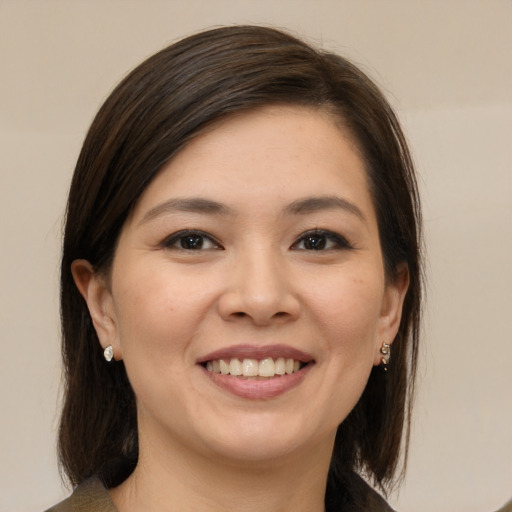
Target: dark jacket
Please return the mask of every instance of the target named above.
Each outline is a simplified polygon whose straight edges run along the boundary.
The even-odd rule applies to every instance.
[[[118,512],[107,490],[98,478],[93,478],[84,482],[77,487],[71,496],[60,503],[49,509],[45,512]],[[364,482],[360,478],[360,488],[358,489],[359,501],[357,511],[374,512],[393,512],[382,497]],[[344,506],[342,508],[335,506],[329,506],[326,512],[351,512],[356,510],[351,506]]]

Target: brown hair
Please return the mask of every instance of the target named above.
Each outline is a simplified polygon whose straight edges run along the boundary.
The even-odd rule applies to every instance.
[[[410,279],[400,327],[393,345],[393,356],[388,373],[374,367],[361,400],[338,429],[329,480],[329,489],[347,488],[350,495],[354,472],[364,471],[383,489],[394,481],[402,447],[406,453],[416,366],[421,295],[420,240],[420,209],[414,173],[406,142],[394,113],[379,90],[365,74],[342,57],[313,48],[290,35],[274,29],[251,26],[236,26],[205,31],[175,43],[146,60],[120,83],[100,109],[89,130],[78,160],[69,194],[61,270],[61,306],[65,379],[65,394],[59,436],[60,462],[73,485],[96,473],[109,487],[121,483],[136,466],[138,454],[135,398],[122,362],[106,366],[86,304],[75,287],[70,269],[73,259],[86,258],[97,271],[108,272],[122,225],[143,191],[164,165],[199,132],[221,117],[266,105],[291,104],[327,109],[352,133],[365,160],[369,184],[377,214],[380,237],[388,279],[393,279],[400,264],[407,263]]]

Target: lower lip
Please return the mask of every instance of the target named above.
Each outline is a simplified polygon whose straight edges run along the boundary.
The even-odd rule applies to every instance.
[[[242,398],[253,399],[270,399],[281,395],[294,388],[300,384],[310,370],[312,365],[307,365],[300,370],[292,374],[280,376],[264,380],[251,380],[229,375],[220,374],[207,370],[201,366],[201,367],[206,374],[216,385],[232,394]]]

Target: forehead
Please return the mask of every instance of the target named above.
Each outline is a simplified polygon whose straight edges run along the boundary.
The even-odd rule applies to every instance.
[[[156,203],[167,200],[171,197],[210,197],[237,206],[258,203],[262,206],[270,201],[292,202],[301,196],[323,195],[333,193],[341,194],[348,199],[357,200],[364,207],[372,207],[367,184],[364,163],[350,133],[328,112],[312,108],[292,106],[271,106],[231,116],[216,123],[194,138],[160,171],[141,196],[134,213],[138,216]]]

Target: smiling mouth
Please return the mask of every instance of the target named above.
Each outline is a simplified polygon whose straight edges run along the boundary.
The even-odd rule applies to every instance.
[[[234,376],[251,380],[262,380],[289,375],[296,373],[302,369],[307,364],[298,360],[292,358],[276,357],[278,358],[267,357],[259,360],[251,358],[247,358],[241,359],[237,358],[208,360],[204,364],[205,370],[218,374]]]
[[[312,355],[291,346],[282,344],[266,345],[246,345],[242,344],[221,348],[199,358],[197,363],[214,384],[233,395],[246,399],[255,400],[266,400],[278,397],[299,386],[304,380],[316,362]]]

